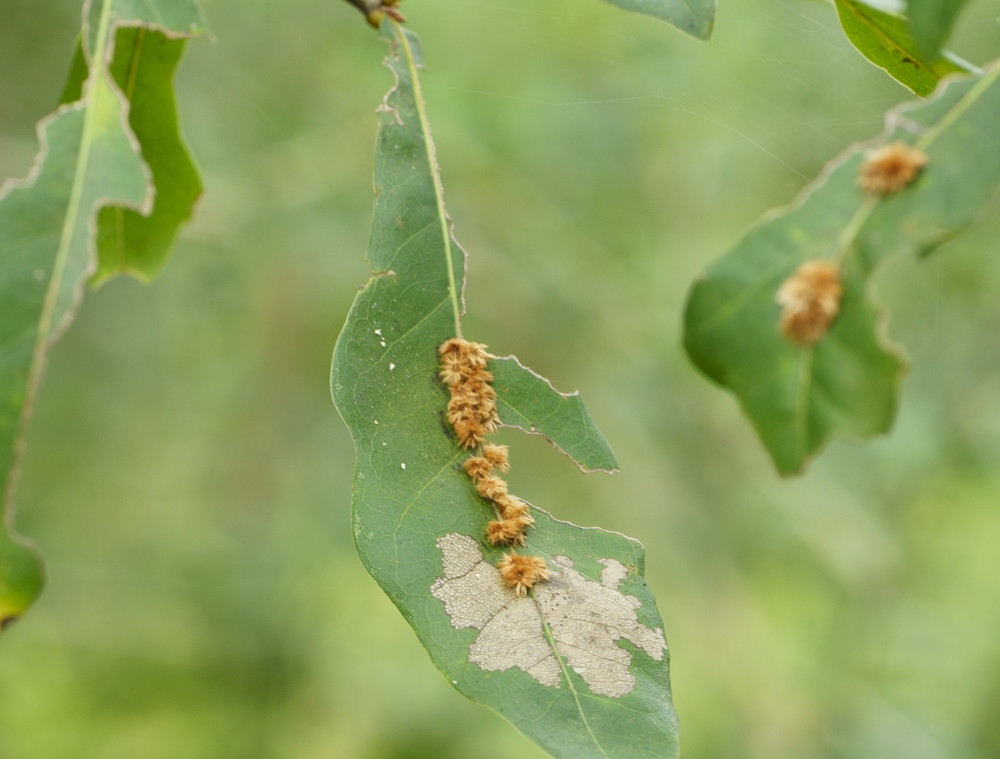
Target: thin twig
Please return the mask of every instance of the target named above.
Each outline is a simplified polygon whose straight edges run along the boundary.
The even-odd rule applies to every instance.
[[[345,0],[350,4],[359,9],[365,16],[367,20],[373,27],[378,28],[386,15],[398,22],[405,22],[406,18],[400,12],[397,7],[399,0],[358,0]]]

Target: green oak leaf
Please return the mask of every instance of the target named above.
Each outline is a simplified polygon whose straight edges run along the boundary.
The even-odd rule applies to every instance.
[[[137,25],[144,17],[131,17],[125,26],[118,26],[110,72],[129,103],[129,124],[140,145],[143,157],[152,172],[156,193],[153,211],[145,216],[123,206],[106,206],[99,214],[97,243],[99,260],[98,268],[91,279],[91,285],[97,286],[121,273],[131,274],[143,282],[150,282],[165,265],[181,227],[189,220],[203,189],[201,179],[182,137],[172,79],[188,40],[177,34],[187,27],[199,34],[205,27],[196,6],[190,6],[187,13],[177,17],[169,35],[147,24]],[[71,102],[79,98],[83,80],[87,77],[88,66],[82,43],[78,43],[70,75],[60,102]]]
[[[610,3],[624,9],[645,14],[666,21],[680,30],[698,39],[707,41],[711,36],[715,21],[717,4],[716,0],[605,0]]]
[[[154,194],[149,169],[140,156],[137,142],[127,123],[129,106],[112,75],[122,64],[112,43],[120,26],[168,23],[164,30],[172,35],[185,34],[200,17],[178,11],[185,3],[150,0],[138,3],[95,0],[85,5],[83,39],[89,40],[90,60],[112,64],[88,65],[86,60],[75,59],[65,94],[70,100],[38,125],[41,152],[28,179],[5,183],[0,195],[0,341],[5,358],[0,364],[0,467],[4,483],[3,519],[0,523],[0,626],[5,627],[24,613],[36,599],[44,583],[44,571],[36,547],[15,532],[13,496],[26,427],[41,379],[48,349],[72,320],[87,280],[96,270],[95,216],[110,203],[137,215],[150,213]],[[127,45],[119,51],[126,62],[136,60],[128,32],[117,37]]]
[[[907,0],[907,14],[911,21],[912,34],[916,41],[918,48],[924,56],[931,57],[936,56],[951,34],[956,19],[969,0]]]
[[[653,597],[643,579],[643,547],[619,534],[573,526],[532,507],[535,520],[524,551],[547,559],[553,578],[519,600],[500,582],[495,568],[503,552],[485,542],[484,530],[493,513],[461,466],[470,453],[459,446],[446,419],[448,392],[439,379],[438,345],[460,333],[465,256],[451,235],[418,76],[421,60],[418,37],[388,20],[381,27],[392,47],[387,62],[398,81],[381,106],[375,170],[375,212],[367,257],[374,275],[356,298],[335,349],[331,378],[332,395],[354,438],[357,457],[352,508],[353,532],[361,561],[403,614],[448,682],[467,697],[493,708],[553,756],[568,759],[668,759],[677,755],[677,722],[671,701],[668,654]],[[615,468],[614,457],[577,397],[557,394],[548,383],[510,358],[491,360],[503,423],[543,433],[588,468]]]
[[[923,53],[911,33],[909,23],[905,17],[878,9],[860,0],[834,0],[839,18],[847,36],[853,44],[867,59],[918,95],[927,96],[932,92],[943,77],[949,74],[972,71],[973,67],[950,53],[942,54],[937,48],[930,54]]]
[[[862,438],[887,431],[892,423],[904,363],[898,350],[888,345],[881,333],[885,318],[867,291],[872,272],[889,257],[903,254],[924,255],[969,227],[1000,181],[1000,151],[996,150],[996,126],[1000,121],[1000,66],[994,66],[982,76],[948,80],[933,100],[906,105],[888,113],[886,131],[877,143],[903,141],[926,151],[930,161],[914,183],[903,192],[880,199],[866,198],[856,183],[866,146],[855,146],[833,162],[792,207],[768,216],[729,252],[710,265],[691,289],[686,307],[684,345],[695,365],[711,379],[734,393],[782,475],[796,474],[832,434]],[[776,290],[802,262],[811,259],[841,260],[844,292],[840,313],[823,339],[813,347],[797,347],[779,335]]]

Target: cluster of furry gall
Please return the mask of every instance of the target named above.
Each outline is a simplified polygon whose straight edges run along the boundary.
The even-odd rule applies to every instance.
[[[823,338],[839,312],[843,290],[839,268],[831,262],[824,260],[812,260],[804,263],[779,287],[775,299],[782,308],[779,325],[781,333],[794,344],[805,346],[813,345]]]
[[[496,430],[500,425],[496,407],[496,394],[490,384],[494,377],[486,368],[489,355],[482,344],[466,341],[460,338],[453,338],[440,345],[439,352],[442,368],[439,375],[450,388],[451,397],[447,407],[448,419],[463,447],[471,448],[484,444],[486,435]]]
[[[868,152],[859,170],[858,184],[864,192],[874,195],[885,196],[899,192],[909,186],[928,162],[928,156],[921,150],[913,148],[902,142],[894,142]]]
[[[492,545],[523,545],[527,528],[533,523],[527,504],[508,493],[507,482],[493,472],[509,472],[508,450],[506,446],[488,444],[482,447],[482,455],[469,458],[464,464],[465,470],[476,484],[477,492],[485,499],[491,502],[496,511],[498,518],[487,525],[487,537]]]
[[[491,503],[498,518],[487,524],[487,538],[492,545],[518,546],[524,544],[527,530],[534,522],[526,503],[509,494],[506,481],[496,474],[509,471],[509,447],[486,443],[485,436],[500,427],[496,404],[496,393],[490,384],[494,378],[487,368],[488,354],[484,345],[453,337],[440,346],[441,378],[449,387],[451,394],[447,409],[448,420],[463,448],[477,448],[477,453],[464,462],[464,469],[473,481],[480,496]],[[535,584],[549,578],[545,561],[539,557],[516,555],[513,550],[502,558],[499,568],[503,581],[521,597]]]

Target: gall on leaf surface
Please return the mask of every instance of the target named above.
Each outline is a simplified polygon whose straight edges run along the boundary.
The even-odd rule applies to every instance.
[[[3,473],[4,512],[0,527],[0,626],[5,627],[29,609],[44,585],[44,573],[39,553],[29,541],[17,535],[14,526],[14,494],[18,462],[31,409],[49,348],[71,321],[88,279],[97,269],[96,216],[112,204],[138,215],[148,215],[154,207],[154,176],[143,158],[141,145],[129,125],[129,104],[113,73],[128,68],[138,77],[142,69],[125,27],[143,27],[149,34],[176,39],[204,29],[201,14],[191,0],[89,0],[84,6],[82,39],[87,41],[84,57],[74,59],[62,106],[39,124],[40,152],[28,179],[5,182],[0,195],[0,340],[5,359],[0,367],[0,469]],[[155,122],[160,115],[147,112],[145,119]]]
[[[573,526],[531,506],[533,522],[520,553],[544,558],[551,577],[522,598],[500,582],[497,567],[505,550],[486,541],[486,524],[495,516],[462,465],[472,452],[462,448],[446,419],[449,390],[440,380],[437,347],[460,333],[466,256],[451,236],[418,76],[421,60],[419,39],[388,20],[381,27],[391,45],[387,64],[398,80],[380,108],[374,177],[376,202],[367,258],[374,275],[357,296],[335,348],[331,380],[333,397],[354,438],[357,456],[352,507],[353,534],[362,563],[401,611],[448,682],[467,697],[497,711],[550,754],[563,759],[668,759],[677,755],[677,721],[671,700],[668,653],[663,642],[663,624],[643,576],[643,549],[638,542],[615,533]],[[614,456],[577,397],[560,395],[544,380],[510,359],[491,359],[501,423],[543,434],[586,469],[615,469]],[[510,648],[520,629],[540,666],[523,650]],[[610,654],[613,664],[597,666],[599,656]],[[596,667],[589,672],[585,660],[590,655]]]
[[[954,77],[944,82],[932,101],[907,104],[888,113],[886,131],[873,145],[855,146],[832,162],[793,206],[767,216],[730,251],[710,265],[690,290],[685,314],[684,345],[694,364],[709,378],[734,394],[783,476],[798,473],[832,435],[861,439],[890,430],[905,363],[900,350],[889,344],[884,334],[886,317],[869,291],[869,280],[879,264],[896,255],[924,255],[969,227],[1000,182],[1000,152],[996,148],[997,125],[1000,121],[1000,66],[994,64],[981,76]],[[798,346],[780,334],[781,307],[774,296],[797,267],[809,260],[830,260],[840,267],[843,290],[839,313],[822,339],[810,346]],[[865,158],[876,146],[902,142],[926,153],[927,162],[910,186],[886,197],[863,193],[858,180]]]

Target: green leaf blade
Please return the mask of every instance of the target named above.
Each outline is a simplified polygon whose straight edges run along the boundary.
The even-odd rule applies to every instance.
[[[405,44],[392,25],[383,25],[384,34],[395,44],[387,62],[399,81],[381,108],[375,172],[376,202],[368,259],[375,276],[359,293],[335,349],[331,378],[332,395],[354,438],[357,458],[352,506],[353,533],[361,561],[404,615],[450,684],[471,699],[495,709],[553,756],[577,759],[668,759],[677,755],[677,726],[670,695],[668,652],[648,640],[662,640],[663,625],[643,576],[643,553],[640,544],[621,535],[568,525],[537,509],[524,551],[545,557],[554,573],[552,581],[536,587],[536,596],[516,603],[512,592],[500,585],[495,567],[503,552],[484,541],[485,524],[494,517],[489,503],[480,498],[461,464],[471,454],[459,446],[446,420],[447,390],[439,381],[437,347],[456,334],[455,312],[462,300],[454,285],[464,280],[465,255],[448,235],[431,143],[418,91],[419,48],[408,30]],[[562,642],[579,624],[547,611],[552,592],[562,586],[582,594],[605,594],[633,616],[632,627],[604,649],[617,661],[609,684],[598,684],[584,666],[571,666]],[[504,649],[500,660],[487,658],[485,640],[497,634],[491,622],[501,613],[528,629],[527,644],[536,647],[543,673]],[[500,600],[494,615],[475,624],[464,621],[459,607],[484,603],[483,599]],[[453,543],[469,549],[476,570],[454,576]],[[475,594],[461,584],[463,579],[487,582]],[[570,423],[554,439],[574,440]],[[548,401],[569,402],[550,388]],[[501,374],[512,364],[494,360]],[[515,366],[514,383],[526,379]]]
[[[98,285],[121,273],[128,273],[145,282],[151,281],[164,267],[182,226],[189,221],[203,190],[201,179],[182,137],[173,86],[173,77],[187,42],[184,38],[170,38],[161,32],[140,27],[126,27],[118,29],[114,57],[110,70],[116,83],[129,101],[129,124],[141,147],[143,158],[150,168],[156,192],[153,210],[147,216],[122,206],[105,207],[99,214],[97,243],[99,258],[98,268],[91,280],[91,285]]]
[[[995,64],[981,77],[955,81],[931,103],[906,106],[897,110],[892,119],[899,122],[890,138],[914,142],[913,132],[920,134],[917,144],[930,140],[931,144],[925,149],[931,160],[908,192],[887,198],[877,207],[859,235],[860,244],[875,264],[886,256],[901,254],[925,255],[962,232],[976,221],[985,202],[995,192],[1000,176],[1000,152],[996,148],[997,126],[1000,122],[1000,64]]]
[[[832,433],[862,438],[888,429],[894,415],[895,391],[904,366],[894,351],[875,338],[880,313],[865,297],[864,277],[852,270],[847,272],[842,312],[824,341],[812,350],[791,345],[778,331],[779,307],[773,298],[781,284],[805,260],[828,257],[862,201],[855,180],[860,156],[854,156],[829,171],[824,180],[792,210],[754,229],[731,251],[712,264],[691,290],[685,314],[684,344],[690,358],[701,371],[718,384],[733,391],[782,475],[796,474]],[[850,361],[851,373],[838,383],[845,356]]]
[[[689,35],[703,41],[709,40],[713,30],[717,6],[716,0],[605,0],[608,2],[623,9],[644,14],[663,20]]]
[[[90,61],[97,42],[97,30],[100,25],[100,17],[106,6],[111,13],[112,31],[121,26],[143,26],[160,30],[174,36],[195,36],[208,32],[208,27],[197,0],[88,0],[84,11],[87,60]]]
[[[173,78],[189,37],[202,33],[206,27],[200,8],[193,2],[160,6],[116,0],[114,8],[116,33],[113,58],[109,67],[113,79],[129,103],[129,124],[152,174],[156,192],[152,213],[144,215],[123,207],[106,207],[98,218],[98,268],[91,280],[91,285],[96,287],[119,274],[129,274],[146,283],[152,281],[164,267],[182,226],[188,222],[203,191],[201,178],[182,136],[173,84]],[[70,102],[79,98],[83,79],[87,77],[88,67],[82,44],[78,45],[61,102]],[[97,9],[92,7],[89,14],[92,24],[96,23]]]
[[[796,474],[832,435],[860,439],[889,431],[893,420],[905,360],[883,335],[885,318],[867,290],[873,271],[891,256],[924,254],[968,228],[1000,182],[1000,157],[995,149],[995,125],[1000,122],[1000,68],[994,67],[984,77],[952,80],[932,100],[891,111],[881,143],[903,140],[926,150],[930,161],[914,183],[901,194],[867,201],[856,182],[865,147],[855,146],[833,162],[796,205],[768,217],[723,257],[712,263],[690,291],[685,316],[684,344],[689,357],[708,378],[734,393],[782,475]],[[778,331],[780,308],[774,300],[779,287],[803,261],[834,258],[844,255],[841,311],[823,340],[811,349],[792,345]],[[854,236],[844,236],[860,220]]]
[[[57,332],[67,327],[82,296],[82,284],[93,273],[95,262],[92,240],[91,212],[99,204],[104,205],[111,201],[147,212],[152,202],[152,190],[146,168],[137,152],[137,146],[125,127],[125,103],[105,75],[93,77],[91,89],[86,93],[86,115],[92,120],[93,130],[89,135],[85,123],[80,146],[80,161],[74,173],[74,195],[69,201],[64,231],[65,260],[56,264],[60,283],[52,319]]]
[[[4,477],[5,517],[0,543],[0,608],[9,620],[23,613],[41,590],[43,573],[37,555],[29,544],[15,534],[13,526],[13,487],[25,428],[49,346],[71,320],[92,267],[91,217],[98,204],[110,199],[139,206],[148,198],[146,172],[124,128],[122,104],[104,77],[97,76],[88,86],[87,101],[65,107],[39,127],[43,150],[33,177],[26,182],[10,184],[0,199],[0,300],[5,306],[0,313],[0,342],[5,358],[0,367],[0,467]]]
[[[45,580],[41,555],[30,542],[15,533],[12,527],[0,524],[0,632],[22,616],[31,606],[40,594],[43,588]]]
[[[950,36],[956,19],[969,0],[907,0],[907,14],[911,21],[912,32],[921,53],[927,57],[937,56]]]
[[[77,39],[68,77],[58,104],[63,105],[79,101],[83,96],[83,88],[89,74],[89,68],[84,50],[83,50],[82,36]]]
[[[183,42],[146,29],[152,25],[180,36],[202,30],[203,21],[194,1],[170,2],[163,0],[90,0],[84,6],[84,27],[63,95],[60,110],[39,124],[40,155],[28,180],[7,183],[0,193],[0,333],[0,470],[3,474],[3,519],[0,523],[0,627],[4,627],[27,611],[43,588],[44,572],[38,551],[14,529],[14,489],[27,423],[40,382],[48,349],[71,322],[90,276],[97,270],[99,241],[107,239],[106,226],[97,220],[112,213],[127,221],[117,227],[133,233],[127,242],[135,250],[154,250],[160,255],[142,258],[151,275],[172,241],[180,222],[188,217],[197,175],[177,137],[170,82]],[[111,74],[122,80],[124,62],[139,63],[134,53],[139,35],[152,37],[147,59],[159,67],[130,65],[128,71],[136,77],[132,114],[159,182],[164,213],[149,218],[154,196],[149,169],[140,156],[140,146],[127,121],[130,106]],[[116,28],[126,23],[144,28],[120,31],[118,55],[110,60]],[[174,117],[159,134],[153,125],[164,112]]]
[[[491,359],[489,367],[495,378],[494,387],[497,393],[498,412],[502,423],[506,426],[519,428],[530,434],[540,434],[576,462],[586,472],[602,471],[612,473],[618,470],[617,460],[606,439],[591,418],[578,392],[567,395],[557,392],[549,381],[525,367],[514,357]]]
[[[945,75],[968,71],[952,59],[943,57],[937,49],[930,53],[922,53],[911,33],[908,21],[903,17],[877,9],[860,0],[835,0],[838,16],[846,34],[855,47],[871,62],[918,95],[927,97]]]

